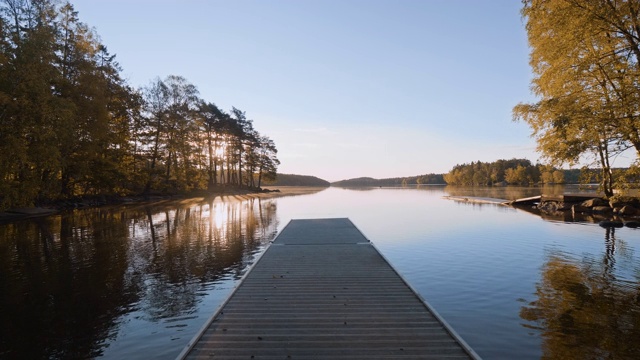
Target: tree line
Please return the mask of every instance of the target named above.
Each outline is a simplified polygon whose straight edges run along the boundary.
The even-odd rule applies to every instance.
[[[455,166],[447,173],[443,175],[445,182],[450,185],[479,186],[488,186],[502,184],[520,185],[545,184],[565,184],[565,171],[546,165],[538,164],[534,165],[527,159],[514,159],[509,160],[498,160],[494,162],[483,162],[479,161]]]
[[[287,174],[277,173],[277,179],[270,179],[264,182],[265,185],[276,186],[297,186],[320,187],[330,187],[331,183],[323,179],[313,176],[305,175]]]
[[[256,130],[244,111],[234,108],[228,113],[200,98],[197,87],[180,76],[172,75],[162,79],[158,78],[143,88],[133,88],[121,75],[122,69],[95,32],[86,24],[79,20],[78,13],[70,3],[59,4],[53,0],[1,0],[0,5],[0,209],[80,196],[168,193],[214,188],[223,185],[258,187],[264,179],[275,177],[278,164],[277,150],[273,141]]]
[[[396,186],[419,185],[426,185],[445,184],[442,174],[435,174],[431,173],[429,174],[407,177],[402,177],[378,179],[367,177],[356,178],[338,181],[331,183],[332,186],[353,187],[358,187],[362,186],[366,187],[377,186]]]
[[[590,166],[600,168],[598,178],[605,196],[612,196],[614,188],[638,185],[640,150],[640,27],[640,0],[523,0],[522,16],[525,20],[529,44],[531,49],[530,63],[533,73],[532,88],[539,101],[532,103],[521,103],[513,108],[514,119],[526,122],[531,128],[538,145],[538,149],[553,165],[572,164],[590,161]],[[632,154],[634,162],[630,168],[623,172],[613,170],[614,161],[621,153]]]

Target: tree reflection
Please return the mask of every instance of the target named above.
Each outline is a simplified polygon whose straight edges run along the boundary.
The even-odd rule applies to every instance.
[[[450,196],[479,197],[486,197],[509,200],[512,200],[540,195],[542,193],[550,195],[561,195],[565,191],[566,187],[561,185],[546,185],[541,187],[517,186],[504,186],[482,187],[453,186],[449,185],[444,188],[446,193]]]
[[[274,200],[241,200],[230,198],[218,198],[185,203],[93,209],[74,212],[44,219],[0,225],[0,343],[0,358],[92,358],[100,355],[111,339],[117,335],[122,316],[136,311],[143,314],[144,319],[153,322],[191,314],[210,285],[225,278],[235,278],[241,275],[259,248],[274,237],[277,229]]]
[[[239,201],[229,198],[215,198],[184,208],[168,208],[149,216],[150,210],[146,209],[146,220],[137,224],[143,237],[134,242],[135,250],[131,252],[132,259],[129,274],[143,294],[138,308],[152,321],[179,316],[190,313],[197,304],[198,296],[206,285],[224,277],[239,277],[259,247],[274,237],[277,226],[274,215],[269,216],[269,222],[264,222],[255,214],[274,212],[276,207],[271,206],[271,201],[263,202],[253,200]],[[271,234],[271,238],[260,236],[262,231]],[[145,241],[144,236],[156,238],[156,241]],[[274,232],[266,232],[267,228],[272,228]]]
[[[120,214],[105,212],[99,210],[80,214],[69,214],[52,218],[9,224],[0,227],[0,239],[3,239],[0,254],[1,273],[0,312],[3,320],[0,324],[0,358],[87,358],[100,354],[98,343],[111,335],[115,319],[122,314],[122,305],[136,301],[135,294],[127,290],[124,275],[127,265],[126,249],[121,242],[128,229],[120,220]]]
[[[532,323],[524,325],[541,331],[543,341],[543,359],[640,359],[640,293],[638,261],[629,252],[621,239],[616,239],[615,229],[607,229],[605,236],[605,249],[601,258],[585,257],[579,260],[571,259],[556,251],[550,255],[542,270],[542,279],[536,289],[537,299],[521,309],[520,317]],[[618,268],[619,263],[625,264]]]

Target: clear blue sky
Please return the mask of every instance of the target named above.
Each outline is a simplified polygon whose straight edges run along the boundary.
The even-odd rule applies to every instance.
[[[279,150],[280,172],[313,175],[329,180],[337,180],[363,176],[380,178],[448,172],[455,164],[518,157],[537,161],[538,155],[527,124],[511,122],[511,108],[519,102],[533,100],[529,87],[531,75],[528,63],[528,49],[524,25],[519,13],[521,2],[514,0],[225,0],[72,0],[81,20],[95,29],[110,52],[115,53],[125,76],[134,87],[144,86],[157,77],[179,74],[198,87],[202,98],[226,110],[234,106],[245,111],[257,130],[273,139]]]

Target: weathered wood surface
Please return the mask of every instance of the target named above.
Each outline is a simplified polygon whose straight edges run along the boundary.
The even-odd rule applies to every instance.
[[[228,300],[178,358],[181,359],[454,359],[479,358],[410,287],[380,254],[377,250],[348,219],[292,220],[255,265]]]
[[[539,203],[541,201],[542,197],[540,194],[539,196],[535,196],[531,197],[517,199],[509,202],[508,204],[513,205],[527,205],[535,203]]]

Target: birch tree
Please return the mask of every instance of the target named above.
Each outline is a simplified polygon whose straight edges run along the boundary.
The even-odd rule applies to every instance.
[[[533,71],[532,90],[539,99],[536,103],[521,103],[514,107],[514,119],[525,121],[532,129],[532,136],[537,140],[539,152],[554,165],[579,163],[584,157],[592,159],[601,170],[601,184],[605,195],[612,196],[613,189],[612,158],[630,148],[635,149],[637,159],[640,154],[640,22],[638,17],[640,10],[640,0],[524,0],[522,13],[527,22],[526,27],[531,50],[530,63]]]

